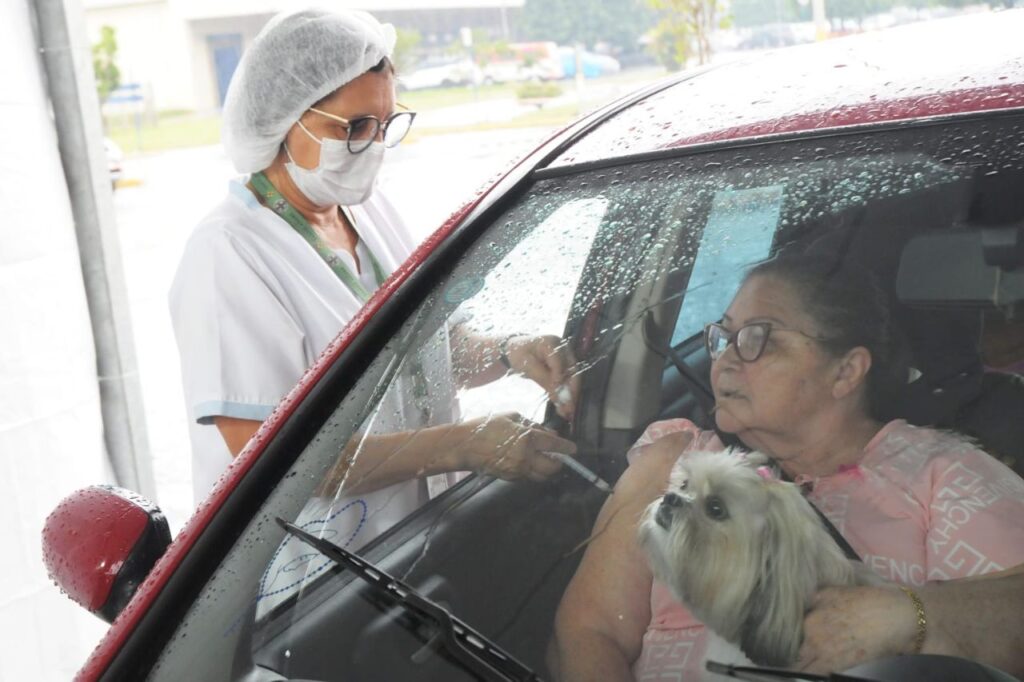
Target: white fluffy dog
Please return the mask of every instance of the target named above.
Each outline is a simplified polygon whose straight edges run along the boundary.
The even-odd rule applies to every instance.
[[[641,544],[649,554],[653,572],[690,611],[731,647],[713,638],[706,658],[725,663],[748,663],[782,667],[794,663],[801,645],[803,618],[816,591],[821,587],[873,583],[866,568],[847,559],[796,485],[767,477],[762,454],[694,453],[680,459],[673,471],[668,492],[648,506],[639,530]],[[736,646],[750,659],[745,661]]]

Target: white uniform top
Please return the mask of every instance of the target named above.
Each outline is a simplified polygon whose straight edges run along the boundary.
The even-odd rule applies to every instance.
[[[171,316],[178,345],[192,441],[193,488],[196,502],[203,500],[232,459],[212,419],[217,416],[264,420],[363,304],[300,235],[273,211],[261,205],[241,180],[232,182],[228,196],[198,224],[188,242],[170,291]],[[387,274],[395,270],[415,248],[415,241],[390,201],[377,189],[367,202],[350,208],[358,234],[362,284],[372,292],[377,286],[366,248],[370,248]],[[431,392],[432,423],[443,423],[456,418],[447,333],[443,328],[421,353]],[[389,432],[424,426],[419,410],[400,395],[409,378],[401,375],[388,392],[369,432]],[[412,510],[390,491],[387,506],[398,519]],[[416,484],[411,506],[423,501],[426,486]]]
[[[235,181],[226,199],[201,221],[188,241],[170,292],[172,320],[178,344],[192,440],[193,487],[196,502],[203,500],[232,459],[212,419],[218,415],[263,421],[364,303],[353,294],[316,252],[284,219],[260,204],[242,182]],[[360,430],[365,434],[391,433],[457,420],[447,327],[443,326],[429,339],[423,340],[414,357],[407,358],[376,409]],[[300,527],[355,551],[461,477],[455,474],[442,474],[425,479],[414,479],[355,497],[311,498],[294,521]],[[378,189],[365,203],[350,208],[359,237],[360,282],[372,293],[377,286],[367,247],[387,273],[393,272],[413,250],[416,244],[398,213]],[[330,562],[290,536],[274,555],[261,582],[258,609],[261,616],[327,567]],[[339,253],[354,274],[354,261],[343,250]],[[428,394],[416,395],[416,379]]]

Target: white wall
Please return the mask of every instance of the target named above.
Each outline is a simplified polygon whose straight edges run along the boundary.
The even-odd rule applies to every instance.
[[[248,48],[258,33],[273,14],[266,14],[253,14],[237,17],[194,20],[188,22],[188,28],[192,67],[192,78],[196,101],[196,109],[200,111],[212,111],[219,108],[219,93],[217,87],[215,67],[213,61],[213,54],[207,42],[207,36],[219,34],[241,34],[243,51]]]
[[[107,24],[115,29],[118,46],[116,62],[121,72],[121,83],[140,83],[151,100],[153,110],[179,109],[194,110],[201,108],[194,82],[193,63],[194,56],[190,46],[187,23],[173,12],[168,0],[148,0],[144,2],[126,3],[108,6],[95,6],[95,1],[86,5],[86,33],[91,44],[99,39],[101,27]]]
[[[6,90],[0,109],[0,243],[0,390],[0,544],[0,634],[4,655],[0,657],[0,679],[68,680],[80,666],[105,629],[104,624],[62,595],[47,578],[41,559],[40,533],[45,518],[63,496],[82,486],[113,481],[105,457],[94,351],[71,213],[29,12],[30,0],[7,0],[0,4],[0,70]]]

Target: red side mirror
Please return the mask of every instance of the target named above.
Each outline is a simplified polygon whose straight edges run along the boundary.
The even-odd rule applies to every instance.
[[[110,623],[128,603],[138,587],[170,543],[170,533],[166,519],[157,507],[144,498],[130,491],[112,486],[93,486],[75,492],[65,498],[47,518],[42,534],[44,560],[50,577],[69,597]]]

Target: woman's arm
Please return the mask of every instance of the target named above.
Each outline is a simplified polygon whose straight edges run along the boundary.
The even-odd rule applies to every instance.
[[[521,417],[516,413],[489,416],[455,424],[448,424],[411,431],[369,436],[357,434],[351,439],[320,489],[332,493],[341,485],[347,494],[366,493],[400,482],[424,476],[455,471],[471,471],[495,476],[507,480],[528,479],[538,481],[546,479],[561,469],[562,463],[542,453],[550,450],[574,455],[576,444],[560,437],[552,431]]]
[[[931,584],[917,591],[923,602],[928,623],[923,652],[966,657],[998,668],[1018,677],[1024,677],[1024,564],[1003,571],[973,578]]]
[[[500,345],[503,341],[511,337],[494,337],[478,334],[463,323],[455,326],[451,329],[452,361],[454,378],[460,387],[471,388],[487,384],[504,376],[509,370],[500,361],[501,350]]]
[[[1016,676],[1024,676],[1024,569],[1023,565],[983,576],[930,584],[915,590],[923,603],[926,620],[926,633],[922,653],[960,656],[993,666]],[[825,588],[818,595],[806,618],[799,667],[809,672],[824,673],[844,670],[858,663],[891,655],[913,653],[917,634],[916,607],[904,592],[886,587]]]
[[[924,576],[944,576],[944,580],[913,588],[923,603],[926,625],[922,652],[967,657],[1024,677],[1024,481],[991,456],[962,441],[947,438],[935,442],[939,447],[915,482],[915,496],[924,511]],[[805,669],[815,672],[840,671],[862,662],[893,654],[914,653],[918,636],[916,604],[903,591],[881,587],[822,589],[806,618],[801,661]],[[1000,566],[1015,568],[972,575]]]
[[[263,423],[261,421],[222,416],[214,416],[213,421],[226,444],[232,458],[237,456]]]
[[[631,666],[641,653],[642,640],[651,619],[650,606],[652,578],[646,557],[637,542],[637,527],[646,506],[664,492],[672,466],[690,440],[690,434],[678,433],[656,441],[628,468],[616,485],[614,492],[600,512],[586,552],[560,603],[556,616],[554,639],[549,649],[548,666],[560,682],[609,681],[633,681]]]
[[[515,335],[495,337],[481,335],[460,324],[452,332],[454,374],[458,385],[465,387],[477,387],[496,380],[511,372],[521,375],[533,381],[545,390],[561,416],[568,418],[574,413],[579,387],[579,379],[574,372],[575,359],[566,341],[554,335]],[[500,360],[503,352],[509,364],[507,368]]]
[[[344,483],[344,492],[353,494],[371,492],[396,483],[424,476],[453,471],[476,471],[509,480],[523,479],[544,480],[560,470],[561,463],[544,454],[544,450],[573,454],[577,448],[572,442],[559,437],[553,432],[515,414],[503,414],[465,422],[390,434],[366,436],[358,433],[350,440],[319,489],[320,494],[332,494]],[[261,424],[257,421],[215,416],[214,421],[235,457]]]

